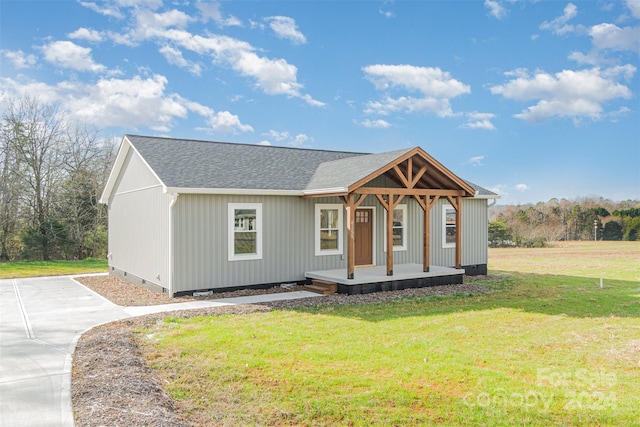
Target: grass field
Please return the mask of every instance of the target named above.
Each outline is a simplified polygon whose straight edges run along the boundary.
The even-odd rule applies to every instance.
[[[50,261],[0,261],[0,279],[42,276],[77,274],[100,272],[106,272],[108,267],[106,259],[101,259],[89,258],[81,261],[66,261],[62,260]]]
[[[181,404],[191,421],[200,425],[504,425],[640,425],[640,282],[629,277],[637,277],[637,263],[618,263],[617,259],[638,255],[637,246],[576,244],[565,248],[490,252],[492,273],[503,278],[484,282],[494,291],[487,295],[420,298],[370,305],[330,307],[235,316],[201,317],[186,320],[170,318],[140,334],[149,363],[166,382],[166,388]],[[603,290],[598,285],[599,272],[607,272]],[[571,253],[581,253],[579,262]],[[535,270],[536,261],[545,267]]]

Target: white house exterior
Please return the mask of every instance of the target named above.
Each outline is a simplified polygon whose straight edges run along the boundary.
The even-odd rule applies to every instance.
[[[125,135],[101,199],[108,206],[109,232],[108,262],[111,273],[124,279],[170,295],[210,289],[216,290],[306,281],[310,271],[345,269],[345,279],[357,279],[361,266],[386,266],[387,275],[393,276],[393,265],[420,264],[425,272],[436,266],[457,268],[460,274],[485,274],[487,266],[487,203],[498,195],[460,179],[418,147],[379,154],[367,154]]]

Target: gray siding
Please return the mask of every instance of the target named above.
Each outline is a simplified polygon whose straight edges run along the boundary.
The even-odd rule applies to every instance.
[[[487,203],[486,199],[463,199],[462,238],[462,265],[468,265],[487,264],[488,228]],[[431,264],[451,267],[455,265],[455,248],[443,248],[442,239],[443,222],[442,209],[443,205],[450,203],[445,198],[438,201],[432,209],[431,216]]]
[[[108,205],[109,227],[109,266],[163,287],[169,290],[171,285],[169,255],[170,250],[168,213],[171,196],[162,193],[162,186],[139,158],[137,154],[131,150],[128,155],[124,167],[115,187],[113,195]]]
[[[312,270],[334,269],[346,266],[342,256],[337,255],[315,257],[314,204],[319,203],[340,203],[337,198],[317,199],[304,199],[297,197],[259,196],[181,195],[174,207],[174,292],[191,290],[303,280],[305,271]],[[263,256],[260,260],[228,261],[228,203],[262,203],[263,217]]]
[[[280,283],[303,280],[305,271],[346,268],[346,213],[344,219],[345,227],[343,231],[344,255],[315,256],[315,203],[340,203],[337,198],[302,199],[298,197],[258,196],[180,195],[173,209],[174,275],[172,292],[271,283]],[[263,256],[260,260],[228,261],[228,203],[262,203],[263,217]],[[487,224],[486,201],[465,199],[463,203],[463,265],[486,264],[487,256]],[[407,205],[407,251],[394,251],[394,264],[422,263],[422,210],[413,198],[405,197],[401,203]],[[455,262],[455,249],[442,249],[442,206],[444,202],[440,201],[432,210],[431,229],[431,265],[453,266]],[[375,261],[377,265],[384,265],[386,261],[384,242],[384,209],[374,196],[367,196],[361,207],[372,206],[375,212]]]

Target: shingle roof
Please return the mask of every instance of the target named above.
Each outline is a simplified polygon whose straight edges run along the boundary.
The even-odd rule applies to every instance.
[[[317,190],[325,188],[335,188],[345,186],[354,183],[390,163],[399,157],[411,150],[411,148],[382,153],[364,155],[325,162],[319,165],[314,175],[306,188],[308,190]]]
[[[362,155],[361,153],[303,149],[231,143],[222,143],[192,140],[127,135],[126,137],[167,187],[192,188],[256,189],[263,190],[304,190],[316,171],[317,167],[322,163]]]
[[[188,189],[237,189],[306,191],[347,187],[397,159],[412,149],[411,148],[376,154],[267,146],[132,135],[124,136],[142,157],[166,187]],[[497,195],[477,185],[466,182],[482,196]]]

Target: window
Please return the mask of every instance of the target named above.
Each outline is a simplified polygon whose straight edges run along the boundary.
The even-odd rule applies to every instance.
[[[396,251],[407,250],[407,205],[399,205],[394,209],[393,218],[393,250]],[[387,235],[385,231],[384,236],[384,249],[386,252],[386,237]],[[387,213],[385,209],[385,229],[386,230]]]
[[[443,211],[442,215],[443,227],[442,231],[443,235],[443,248],[451,248],[455,247],[456,241],[456,234],[457,230],[456,221],[456,211],[451,205],[445,204],[443,207]]]
[[[342,235],[343,225],[343,206],[339,204],[315,204],[315,252],[316,256],[325,255],[337,255],[343,253],[343,239]]]
[[[248,204],[228,204],[229,220],[228,257],[229,261],[260,259],[262,258],[262,204]]]

